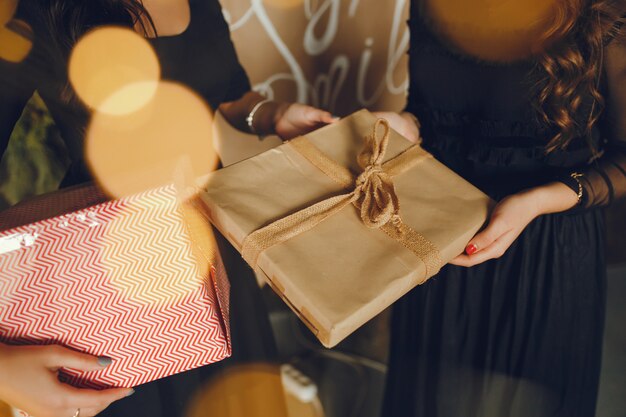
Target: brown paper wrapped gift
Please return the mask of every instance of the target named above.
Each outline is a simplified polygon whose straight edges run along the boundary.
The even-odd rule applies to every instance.
[[[325,346],[332,347],[410,290],[438,272],[444,264],[462,252],[467,243],[485,222],[492,202],[486,195],[437,161],[428,153],[388,128],[387,123],[362,110],[340,121],[212,174],[202,198],[215,225],[242,254],[247,262],[261,273]]]

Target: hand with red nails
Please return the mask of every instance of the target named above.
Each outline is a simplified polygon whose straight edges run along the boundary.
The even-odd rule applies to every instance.
[[[449,262],[454,265],[469,267],[482,263],[488,260],[501,257],[527,226],[533,220],[540,215],[565,211],[577,204],[579,198],[569,187],[559,182],[555,182],[546,185],[534,188],[506,197],[497,204],[490,217],[487,227],[473,237],[468,244],[464,253]]]
[[[58,379],[58,371],[62,368],[69,368],[86,371],[93,371],[103,369],[111,363],[111,359],[85,354],[56,345],[42,346],[11,346],[0,344],[0,400],[37,417],[72,417],[80,408],[80,417],[94,416],[101,412],[113,402],[133,394],[134,390],[129,388],[121,388],[101,390],[80,389],[61,383]]]

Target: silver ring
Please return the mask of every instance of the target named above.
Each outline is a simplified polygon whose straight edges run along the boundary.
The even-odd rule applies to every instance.
[[[80,415],[80,408],[78,408],[73,416],[74,417],[79,417]]]

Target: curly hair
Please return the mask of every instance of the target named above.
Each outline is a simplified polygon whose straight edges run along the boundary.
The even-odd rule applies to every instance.
[[[604,101],[599,89],[604,49],[607,39],[615,35],[623,22],[626,9],[624,0],[563,0],[557,2],[553,22],[543,36],[542,43],[549,46],[538,57],[534,73],[536,93],[535,105],[540,121],[559,132],[546,144],[546,153],[566,148],[573,139],[581,136],[586,138],[594,153],[599,153],[591,138],[591,131],[604,109]]]

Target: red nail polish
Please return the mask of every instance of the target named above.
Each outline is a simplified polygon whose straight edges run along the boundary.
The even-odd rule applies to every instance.
[[[465,250],[468,255],[472,255],[473,254],[477,251],[477,247],[473,244],[471,244],[467,246]]]

